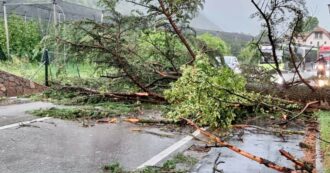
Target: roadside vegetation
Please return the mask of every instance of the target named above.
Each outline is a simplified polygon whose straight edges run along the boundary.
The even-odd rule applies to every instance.
[[[71,79],[92,80],[93,77],[98,77],[97,72],[94,65],[87,63],[78,63],[80,64],[72,63],[68,63],[63,67],[56,66],[59,64],[54,64],[50,66],[50,73],[49,78],[55,82],[59,82],[60,81],[65,83],[71,81]],[[9,61],[5,61],[0,63],[0,70],[6,71],[16,75],[22,77],[33,80],[38,83],[43,84],[45,79],[45,73],[44,66],[42,62],[31,62],[27,59],[23,58],[18,58],[16,57]],[[64,70],[65,74],[58,75],[58,70]]]
[[[321,141],[320,140],[323,158],[323,162],[324,170],[325,173],[329,173],[330,171],[330,147],[328,142],[324,142],[327,141],[330,141],[330,112],[321,112],[319,113],[320,129],[320,135],[321,139],[326,140],[324,141]]]
[[[32,95],[31,99],[53,102],[57,104],[75,106],[74,108],[57,108],[33,111],[34,115],[42,117],[46,116],[70,120],[96,120],[116,117],[132,113],[140,114],[147,109],[162,110],[165,118],[174,123],[184,121],[197,129],[201,126],[226,129],[231,128],[234,122],[246,123],[249,118],[260,118],[271,125],[266,128],[256,127],[263,130],[273,132],[269,127],[285,128],[297,119],[305,117],[308,108],[313,105],[321,109],[321,101],[328,97],[323,90],[311,85],[309,81],[302,78],[296,65],[298,60],[293,50],[295,36],[303,33],[307,14],[303,1],[283,0],[274,0],[268,5],[260,7],[256,1],[251,1],[257,10],[252,16],[259,19],[264,27],[260,37],[241,47],[238,57],[241,63],[241,73],[235,73],[225,61],[223,56],[233,54],[232,49],[223,39],[209,33],[197,35],[194,29],[189,27],[189,23],[203,6],[204,0],[175,1],[167,0],[152,1],[148,0],[133,0],[129,2],[148,10],[142,11],[134,11],[129,15],[124,15],[116,10],[117,1],[100,0],[100,4],[105,8],[107,13],[106,20],[111,22],[102,23],[89,20],[78,21],[60,24],[57,28],[53,28],[50,33],[61,33],[41,35],[36,28],[36,21],[32,21],[25,25],[22,19],[14,16],[10,25],[12,29],[11,35],[28,32],[28,35],[15,36],[20,39],[11,41],[13,49],[10,56],[6,56],[5,44],[1,44],[1,58],[0,69],[43,83],[43,53],[48,49],[51,57],[50,76],[52,87],[40,95]],[[290,61],[301,81],[285,81],[283,75],[283,66],[276,53],[278,39],[289,43]],[[266,166],[281,172],[289,172],[293,170],[248,153],[223,141],[210,133],[203,131],[209,139],[216,143]],[[147,168],[141,172],[175,172],[177,163],[193,164],[194,160],[178,155],[160,167]],[[260,65],[262,53],[259,49],[264,38],[272,47],[271,64]],[[320,118],[323,138],[328,139],[328,123],[327,112],[322,112]],[[112,164],[104,167],[105,171],[119,173],[124,171],[119,164]],[[312,96],[307,99],[300,96],[289,98],[291,91],[303,86],[303,95]],[[292,159],[297,169],[305,169],[306,164]],[[275,83],[273,78],[277,75],[284,81],[280,84]],[[326,155],[328,148],[325,144],[322,148]],[[238,54],[237,49],[237,43],[234,53]],[[329,162],[325,158],[325,166]],[[283,29],[283,25],[289,28]],[[310,171],[310,165],[306,171]],[[4,42],[1,36],[0,41]]]
[[[111,99],[105,97],[101,94],[97,95],[84,95],[79,92],[68,92],[64,90],[54,89],[50,89],[41,94],[33,95],[29,98],[36,101],[45,101],[54,103],[60,105],[64,105],[67,107],[61,108],[57,108],[43,109],[30,112],[35,116],[44,117],[52,117],[61,119],[72,120],[93,120],[95,121],[106,118],[111,118],[124,116],[144,114],[142,113],[146,110],[166,110],[167,105],[157,105],[149,104],[138,102],[125,103],[121,102],[116,102]],[[91,87],[91,84],[88,85]]]
[[[179,153],[168,160],[160,166],[147,167],[141,170],[133,171],[126,171],[122,168],[120,164],[116,163],[111,164],[103,166],[104,173],[166,173],[188,173],[191,168],[197,163],[196,159],[190,156],[186,156],[186,155]]]

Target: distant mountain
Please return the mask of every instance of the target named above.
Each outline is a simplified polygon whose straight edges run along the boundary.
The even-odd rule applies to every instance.
[[[228,45],[230,45],[232,52],[233,55],[238,56],[239,53],[241,49],[242,48],[249,42],[254,38],[253,36],[241,33],[237,33],[227,32],[223,31],[219,26],[210,21],[202,12],[197,15],[197,17],[192,20],[190,24],[197,32],[197,34],[202,34],[207,32],[213,34],[211,35],[217,36],[224,40]],[[100,8],[98,5],[99,0],[62,0],[64,1],[78,4],[94,8]],[[117,8],[120,12],[129,14],[129,12],[133,9],[140,8],[142,7],[137,7],[137,6],[130,3],[119,3]]]
[[[193,19],[190,24],[193,28],[206,30],[215,31],[222,31],[222,30],[219,26],[215,24],[206,17],[203,13],[199,13],[198,16]]]

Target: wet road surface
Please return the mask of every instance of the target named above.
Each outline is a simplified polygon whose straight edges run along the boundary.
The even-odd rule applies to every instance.
[[[32,102],[34,103],[29,102],[31,103],[14,104],[2,106],[0,104],[0,126],[2,126],[19,122],[32,120],[37,118],[25,113],[28,111],[44,108],[50,108],[56,106],[50,103],[38,102]]]
[[[286,138],[287,142],[283,142],[282,139],[276,136],[263,134],[257,134],[245,132],[243,139],[244,142],[233,139],[228,142],[240,148],[257,156],[260,156],[276,163],[283,166],[292,167],[292,163],[285,158],[280,155],[279,150],[283,149],[293,154],[297,158],[303,157],[303,151],[300,149],[299,144],[303,139],[303,136],[296,135],[292,135]],[[206,157],[201,160],[196,166],[192,172],[197,173],[213,173],[213,169],[214,163],[219,153],[222,153],[220,160],[225,162],[217,167],[217,168],[224,171],[224,173],[277,173],[277,171],[274,171],[256,162],[242,156],[226,148],[213,148]]]
[[[136,128],[141,128],[134,125],[126,123],[99,125],[89,128],[83,128],[80,123],[71,121],[66,121],[55,119],[51,119],[40,122],[33,123],[26,127],[17,127],[0,130],[0,173],[88,173],[101,172],[102,166],[111,163],[118,162],[127,169],[134,169],[157,154],[181,139],[183,136],[179,134],[172,134],[173,137],[162,137],[148,133],[134,132]],[[0,106],[0,127],[12,123],[16,123],[23,120],[29,120],[38,118],[27,114],[25,111],[35,109],[52,107],[52,104],[38,102],[36,103],[29,103],[16,105]],[[157,131],[157,129],[147,128],[150,131]]]

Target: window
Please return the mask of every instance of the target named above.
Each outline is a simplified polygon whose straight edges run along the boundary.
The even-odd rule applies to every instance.
[[[325,46],[327,43],[327,41],[325,41],[324,44]]]
[[[313,43],[311,40],[310,44],[312,45]]]
[[[315,38],[316,39],[322,39],[323,37],[323,33],[321,32],[315,32],[315,36],[314,34]]]
[[[318,40],[317,45],[318,48],[320,46],[320,42]]]

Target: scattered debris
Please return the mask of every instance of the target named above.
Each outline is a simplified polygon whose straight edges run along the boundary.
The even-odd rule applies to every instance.
[[[275,170],[280,172],[289,173],[297,173],[297,171],[291,168],[281,166],[275,163],[263,158],[259,157],[247,152],[240,149],[224,141],[223,141],[218,137],[202,129],[198,126],[192,121],[187,119],[184,120],[188,122],[188,124],[189,124],[198,130],[205,136],[217,143],[222,147],[225,147],[243,156],[262,164],[267,167]]]
[[[139,132],[148,134],[155,135],[161,137],[172,138],[176,137],[174,135],[166,133],[162,133],[149,130],[142,129],[138,128],[135,128],[131,130],[134,132]]]
[[[303,135],[306,133],[303,131],[295,131],[291,130],[275,129],[265,128],[253,125],[233,125],[234,128],[252,128],[266,132],[274,134],[294,134]]]
[[[109,118],[104,118],[96,121],[97,124],[106,124],[117,123],[118,121],[118,119],[116,118],[111,118],[107,117]]]
[[[194,145],[196,144],[193,145],[187,150],[199,152],[206,153],[210,151],[212,147],[211,147],[207,145],[202,146],[198,145]]]
[[[286,157],[287,159],[291,161],[295,164],[296,170],[305,171],[309,172],[307,173],[312,173],[314,169],[314,168],[313,164],[307,162],[303,162],[298,160],[292,155],[288,152],[282,149],[278,152],[280,152],[282,156]]]
[[[90,120],[83,120],[82,123],[82,127],[88,128],[91,127],[95,126],[95,122]]]
[[[213,173],[224,173],[223,170],[221,170],[218,168],[221,163],[226,163],[222,161],[220,161],[221,153],[219,153],[216,160],[215,160],[213,169]]]
[[[285,119],[287,120],[278,124],[280,125],[284,125],[290,122],[291,121],[292,121],[297,118],[304,113],[307,109],[308,108],[312,105],[315,104],[320,103],[320,101],[313,101],[308,103],[307,102],[306,106],[302,109],[300,113],[299,112],[296,116],[289,118],[291,119]]]
[[[40,128],[40,127],[35,125],[29,124],[20,123],[18,127],[16,129],[27,127],[36,128]]]
[[[300,142],[299,145],[300,148],[305,149],[311,149],[313,148],[309,145],[303,142]]]
[[[152,119],[148,119],[132,118],[128,118],[124,120],[124,121],[135,124],[138,123],[145,124],[143,123],[148,124],[180,124],[180,122],[177,122],[172,120],[168,120],[162,119],[163,120]]]

